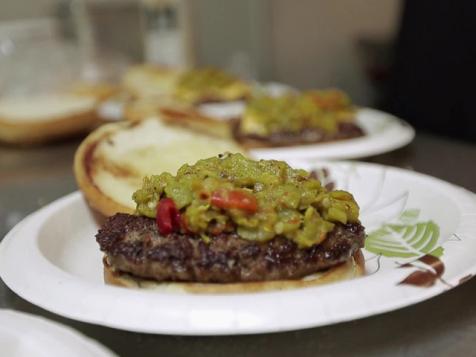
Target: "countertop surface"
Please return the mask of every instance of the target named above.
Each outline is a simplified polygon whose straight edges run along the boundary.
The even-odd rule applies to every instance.
[[[35,306],[18,297],[0,281],[0,307],[33,313],[66,324],[102,343],[121,356],[229,356],[339,356],[343,355],[390,356],[476,356],[476,278],[458,287],[422,303],[380,315],[340,324],[292,332],[256,335],[209,337],[189,337],[139,334],[73,321],[51,313]],[[79,141],[67,142],[39,148],[26,148],[0,147],[0,237],[4,236],[15,224],[28,214],[56,199],[77,189],[71,169],[74,153]],[[406,147],[391,153],[364,159],[365,161],[400,167],[435,176],[476,192],[476,145],[425,134],[417,134],[415,141]]]

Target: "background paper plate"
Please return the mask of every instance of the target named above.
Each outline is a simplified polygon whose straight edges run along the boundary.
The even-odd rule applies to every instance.
[[[33,356],[38,357],[108,357],[113,357],[114,354],[94,341],[82,335],[70,328],[48,320],[44,318],[34,316],[29,314],[0,309],[0,337],[1,355],[11,357],[29,357]]]
[[[337,187],[351,191],[361,206],[361,218],[368,234],[365,252],[367,276],[353,280],[306,288],[282,291],[220,295],[194,295],[189,293],[168,291],[163,292],[135,290],[104,285],[102,278],[102,255],[94,238],[97,227],[80,194],[73,193],[47,206],[28,218],[7,235],[0,246],[0,276],[13,291],[30,302],[60,315],[79,320],[134,331],[169,334],[205,335],[259,333],[307,328],[360,318],[404,307],[424,300],[457,286],[476,273],[476,200],[471,192],[431,177],[399,169],[369,164],[345,163],[327,163],[328,171],[317,171],[325,183],[333,182]]]
[[[363,137],[327,143],[323,143],[282,148],[255,149],[250,152],[255,158],[288,160],[299,159],[318,159],[322,160],[333,159],[351,159],[371,156],[391,151],[402,147],[410,143],[415,135],[414,129],[406,122],[390,114],[378,110],[367,108],[360,108],[357,112],[356,122],[367,133]],[[204,104],[198,107],[198,111],[207,116],[213,117],[219,120],[228,120],[240,117],[244,110],[246,104],[240,100],[235,102]],[[263,83],[256,82],[253,89],[257,92],[262,92],[272,96],[277,96],[296,91],[296,89],[284,84],[275,82]],[[122,120],[124,116],[123,111],[123,103],[112,100],[102,104],[99,110],[101,117],[107,120]]]
[[[230,101],[232,102],[218,103],[211,103],[199,105],[197,109],[203,115],[214,117],[219,120],[229,120],[240,116],[243,112],[246,104],[242,101]],[[120,121],[124,119],[124,101],[117,99],[110,99],[99,106],[98,113],[101,118],[106,121]],[[273,82],[268,82],[262,83],[253,81],[252,86],[254,94],[260,94],[260,93],[272,96],[279,96],[288,93],[296,92],[296,89],[283,83]]]
[[[368,108],[362,108],[357,111],[357,124],[365,131],[366,135],[362,137],[332,142],[307,145],[295,146],[287,148],[275,148],[257,149],[251,150],[251,154],[255,157],[265,159],[278,159],[283,160],[306,159],[349,159],[365,157],[385,153],[403,147],[412,141],[415,135],[414,129],[406,122],[390,114],[380,111]]]

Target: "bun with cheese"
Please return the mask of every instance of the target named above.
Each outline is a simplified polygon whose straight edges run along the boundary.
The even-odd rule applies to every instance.
[[[12,144],[34,144],[46,142],[87,131],[98,123],[96,112],[98,101],[96,97],[87,95],[67,94],[47,94],[28,97],[4,97],[0,99],[0,141]]]
[[[192,163],[202,158],[228,151],[239,152],[243,150],[232,141],[194,132],[175,126],[168,126],[158,118],[151,118],[136,122],[122,122],[103,125],[91,133],[81,144],[75,153],[74,172],[78,185],[90,206],[102,216],[109,216],[119,212],[132,213],[136,207],[132,197],[133,192],[139,188],[144,176],[164,171],[173,172],[177,170],[182,163]]]

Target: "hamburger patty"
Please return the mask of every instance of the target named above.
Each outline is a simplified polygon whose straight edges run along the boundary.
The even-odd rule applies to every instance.
[[[299,249],[295,243],[283,237],[277,237],[267,242],[261,243],[242,239],[235,234],[223,234],[212,238],[206,243],[202,238],[175,233],[165,236],[159,234],[155,220],[147,217],[118,213],[107,220],[96,236],[101,249],[106,254],[108,263],[116,270],[128,273],[138,277],[154,279],[160,281],[182,281],[212,283],[224,283],[254,281],[295,279],[323,270],[347,261],[363,245],[365,234],[363,226],[359,224],[337,224],[322,243],[306,249]]]
[[[241,133],[239,127],[239,121],[235,121],[232,125],[233,134],[236,140],[240,142],[248,142],[256,144],[256,146],[275,146],[273,147],[307,144],[334,141],[355,138],[363,136],[365,133],[359,126],[353,123],[339,123],[338,131],[336,133],[330,134],[318,128],[306,128],[297,133],[283,132],[279,132],[273,133],[267,137],[258,135]]]

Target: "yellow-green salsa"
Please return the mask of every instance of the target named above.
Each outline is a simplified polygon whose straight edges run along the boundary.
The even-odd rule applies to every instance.
[[[353,120],[354,114],[354,109],[348,96],[342,92],[335,90],[314,90],[305,92],[288,94],[276,97],[263,95],[252,98],[247,104],[241,125],[241,131],[246,134],[253,134],[263,136],[267,136],[277,132],[298,133],[307,128],[316,129],[316,128],[328,133],[334,133],[338,131],[338,126],[340,122]]]
[[[299,247],[304,248],[322,242],[338,222],[343,224],[359,222],[359,207],[350,193],[343,191],[328,191],[305,170],[293,169],[283,161],[267,160],[254,161],[240,154],[226,154],[202,160],[192,165],[184,164],[174,177],[170,172],[144,178],[143,186],[132,195],[137,205],[137,214],[156,218],[158,204],[171,199],[180,215],[187,232],[199,235],[207,241],[211,236],[223,233],[235,233],[244,239],[263,242],[270,240],[277,236],[283,236],[297,243]]]
[[[249,94],[249,88],[245,83],[236,77],[221,70],[213,68],[204,68],[200,69],[194,69],[184,72],[180,77],[178,81],[175,93],[176,97],[180,100],[191,103],[202,100],[236,100],[241,99]]]

